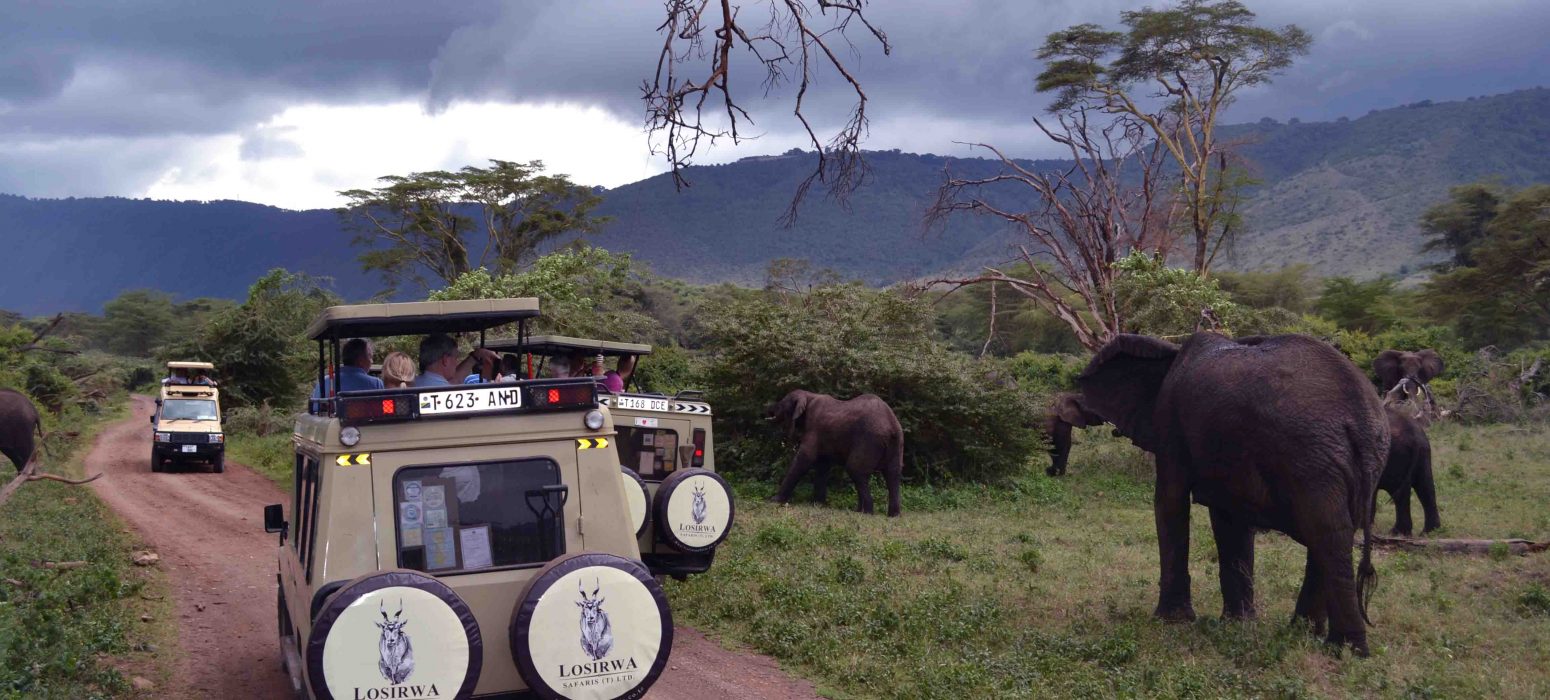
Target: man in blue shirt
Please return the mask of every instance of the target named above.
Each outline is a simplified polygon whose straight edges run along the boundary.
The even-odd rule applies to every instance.
[[[459,362],[457,342],[446,334],[432,334],[423,339],[419,348],[420,373],[410,385],[414,387],[449,386],[459,382],[473,371],[476,364],[498,362],[499,358],[492,351],[482,348],[475,349]]]
[[[339,370],[338,383],[339,391],[357,391],[383,389],[384,385],[381,379],[370,375],[370,371],[374,350],[370,339],[356,338],[348,340],[343,346],[341,353],[342,366]],[[312,397],[316,399],[327,398],[332,391],[333,381],[326,379],[322,387],[315,387]]]

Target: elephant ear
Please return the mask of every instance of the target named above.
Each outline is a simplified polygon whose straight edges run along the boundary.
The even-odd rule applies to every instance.
[[[1125,334],[1116,337],[1101,349],[1078,378],[1084,406],[1110,423],[1142,449],[1156,453],[1159,444],[1153,420],[1153,414],[1162,384],[1179,349],[1178,345],[1146,336]]]
[[[1416,354],[1422,359],[1421,370],[1418,374],[1422,382],[1428,382],[1432,379],[1440,375],[1444,370],[1444,364],[1442,359],[1438,353],[1431,349],[1425,349]]]
[[[1390,349],[1381,352],[1373,362],[1373,368],[1379,379],[1382,391],[1389,391],[1402,379],[1402,372],[1401,361],[1404,354],[1399,351]]]

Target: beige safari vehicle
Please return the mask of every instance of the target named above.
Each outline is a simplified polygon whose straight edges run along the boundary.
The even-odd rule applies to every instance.
[[[278,624],[283,663],[298,696],[333,700],[411,700],[532,696],[547,698],[638,698],[656,681],[671,652],[674,626],[666,598],[641,557],[616,454],[609,446],[617,431],[591,379],[519,379],[339,393],[315,401],[310,414],[298,416],[293,437],[295,460],[292,502],[265,507],[265,529],[278,534]],[[340,306],[326,309],[307,331],[318,344],[320,380],[328,363],[338,368],[341,345],[347,338],[476,333],[482,346],[486,330],[515,325],[521,338],[527,321],[540,313],[536,298]]]
[[[709,570],[716,548],[729,533],[735,508],[728,485],[714,471],[711,409],[699,391],[683,391],[671,396],[630,391],[627,383],[623,392],[613,394],[599,381],[600,401],[612,413],[616,434],[613,440],[637,528],[642,558],[654,575],[680,578]],[[526,366],[541,376],[551,358],[583,356],[590,362],[595,358],[633,358],[638,362],[653,352],[650,345],[547,335],[527,338],[494,340],[486,346],[493,351],[526,354]],[[694,498],[716,500],[727,519],[710,522],[693,520]],[[668,511],[677,495],[688,498],[691,510],[687,521],[670,517]]]
[[[216,474],[224,471],[224,436],[218,388],[211,378],[215,367],[207,362],[167,362],[168,376],[162,382],[156,402],[156,409],[150,419],[153,426],[151,468],[153,472],[163,472],[195,462],[207,463]]]

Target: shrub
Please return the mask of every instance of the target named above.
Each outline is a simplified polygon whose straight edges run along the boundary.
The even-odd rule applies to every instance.
[[[1001,481],[1024,471],[1041,444],[1034,429],[1043,400],[1007,381],[1005,361],[976,358],[952,351],[933,338],[931,309],[923,300],[849,284],[826,284],[806,292],[769,291],[727,301],[706,316],[707,346],[710,350],[704,385],[718,415],[718,463],[756,478],[767,478],[781,471],[790,454],[779,430],[763,419],[767,407],[793,389],[803,389],[847,399],[866,393],[877,394],[891,406],[905,430],[907,478],[938,482],[946,480]]]

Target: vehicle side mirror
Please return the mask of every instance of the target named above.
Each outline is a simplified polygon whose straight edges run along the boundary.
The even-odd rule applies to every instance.
[[[163,405],[163,401],[161,398],[157,398],[156,400],[155,398],[155,403],[158,407]]]
[[[284,520],[283,507],[281,504],[271,504],[264,507],[264,528],[266,533],[279,533],[281,536],[281,542],[284,542],[288,527],[288,523]]]
[[[224,425],[225,424],[226,424],[228,420],[228,416],[224,414],[220,416],[220,423]]]
[[[156,421],[156,415],[152,415],[147,418],[149,418],[149,422],[154,425]]]

